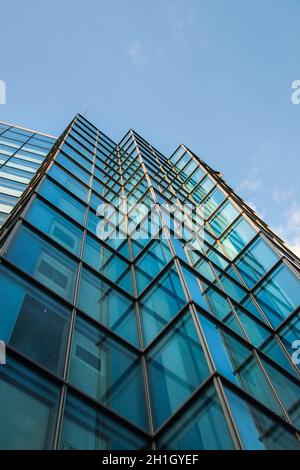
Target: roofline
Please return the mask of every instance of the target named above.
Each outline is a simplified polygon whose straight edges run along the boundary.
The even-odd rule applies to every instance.
[[[59,138],[56,136],[52,136],[54,135],[49,134],[39,131],[27,128],[14,124],[4,121],[0,120],[0,123],[13,127],[29,132],[36,133],[42,135],[46,137],[52,138],[57,140]]]

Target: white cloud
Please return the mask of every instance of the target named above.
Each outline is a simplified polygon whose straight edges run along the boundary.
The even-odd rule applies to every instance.
[[[261,173],[260,169],[256,166],[253,166],[249,171],[248,173],[248,177],[241,181],[241,182],[238,186],[237,190],[249,190],[247,191],[253,192],[257,191],[262,188],[262,181],[260,173]]]
[[[134,64],[138,66],[143,66],[150,63],[151,61],[149,55],[145,52],[144,48],[139,40],[134,40],[129,46],[127,50],[128,55],[130,56]]]
[[[171,33],[175,41],[182,46],[187,47],[195,34],[200,32],[196,12],[193,5],[189,4],[188,0],[165,0],[163,3],[163,7],[166,19],[170,28]],[[203,41],[203,35],[202,38]]]
[[[273,191],[272,197],[275,202],[279,204],[280,204],[289,200],[294,196],[294,190],[293,188],[285,191],[279,190],[277,189]]]
[[[300,257],[300,205],[293,201],[290,207],[284,215],[285,217],[285,224],[278,227],[274,229],[274,232],[279,234],[278,235],[285,241],[289,247],[294,253]]]

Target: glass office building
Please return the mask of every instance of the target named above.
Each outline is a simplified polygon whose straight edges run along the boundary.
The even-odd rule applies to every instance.
[[[54,143],[56,139],[52,136],[13,125],[0,121],[0,227],[1,227],[29,184],[33,176],[42,164]]]
[[[299,320],[300,310],[299,260],[238,195],[225,182],[223,177],[182,144],[169,159],[131,129],[118,145],[78,114],[62,134],[0,231],[0,338],[7,343],[7,364],[0,366],[0,449],[7,449],[262,449],[299,449],[300,408],[299,367],[295,345],[300,338]],[[186,224],[178,237],[178,227],[183,205],[189,206],[191,220],[197,219],[196,231]],[[112,220],[112,207],[117,209],[117,230]],[[145,206],[156,214],[151,220]]]

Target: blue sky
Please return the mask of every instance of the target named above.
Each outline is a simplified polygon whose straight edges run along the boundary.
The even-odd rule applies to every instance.
[[[86,116],[107,134],[117,141],[131,126],[168,156],[182,141],[212,166],[224,174],[225,178],[289,244],[300,253],[300,191],[298,181],[300,170],[299,148],[300,105],[291,103],[292,82],[300,78],[299,46],[300,42],[300,0],[294,0],[126,0],[16,0],[1,3],[0,56],[0,80],[6,81],[7,103],[0,106],[0,119],[58,135],[76,112],[87,112]]]

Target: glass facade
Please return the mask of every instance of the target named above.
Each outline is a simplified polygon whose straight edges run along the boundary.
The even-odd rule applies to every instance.
[[[7,344],[7,364],[0,366],[0,449],[199,449],[299,449],[300,408],[299,367],[295,345],[300,339],[300,262],[284,244],[225,182],[222,176],[182,144],[168,159],[132,129],[117,144],[78,114],[58,140],[0,123],[1,193],[0,216],[3,223],[12,206],[23,208],[13,212],[0,231],[0,339]],[[44,160],[42,172],[33,180],[24,200],[21,195]],[[189,208],[188,221],[182,229],[183,205]]]
[[[31,181],[36,172],[38,171],[56,140],[57,139],[51,136],[12,125],[0,121],[0,227],[1,227]]]

